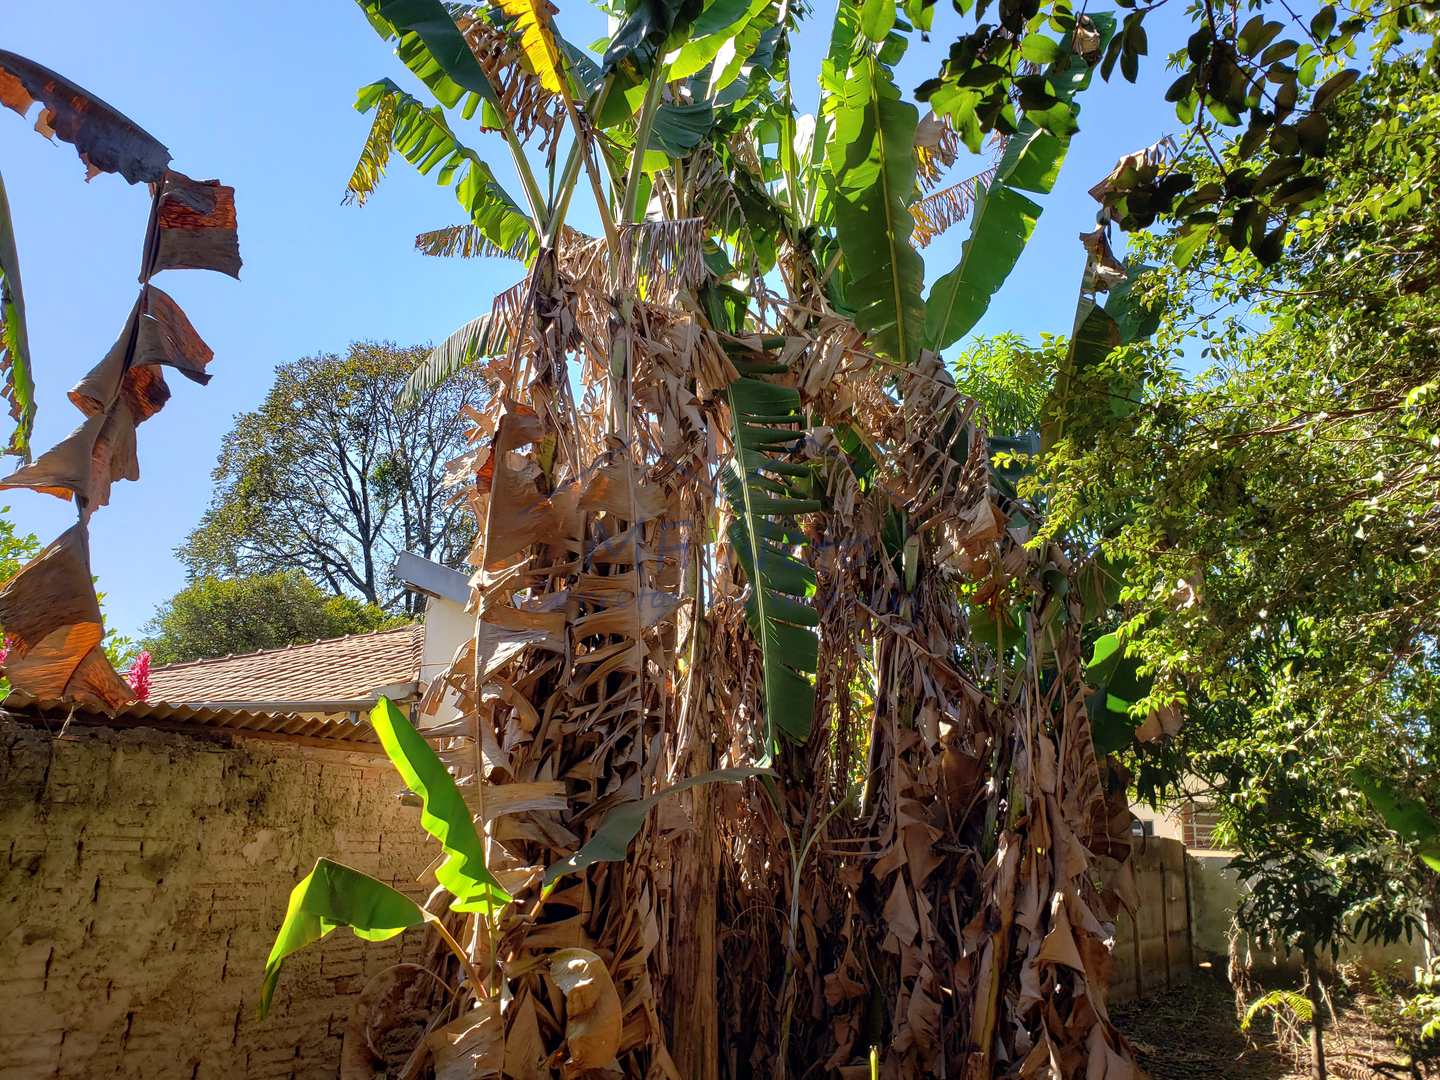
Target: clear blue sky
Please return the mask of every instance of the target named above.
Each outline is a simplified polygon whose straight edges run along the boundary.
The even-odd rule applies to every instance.
[[[414,233],[459,220],[455,198],[398,160],[367,207],[341,206],[343,190],[369,122],[352,109],[355,89],[382,76],[418,87],[349,0],[252,0],[245,4],[198,4],[176,0],[131,0],[122,13],[57,25],[54,0],[0,0],[5,10],[0,45],[52,67],[128,114],[170,148],[176,169],[198,178],[217,177],[237,188],[242,280],[196,271],[166,271],[156,282],[177,298],[216,354],[206,388],[169,375],[173,398],[138,434],[142,481],[119,484],[92,522],[93,562],[112,627],[134,635],[159,603],[185,584],[183,570],[172,554],[207,506],[217,448],[235,413],[254,407],[267,390],[276,364],[366,338],[412,343],[437,340],[489,306],[492,295],[519,279],[518,263],[427,259],[412,252]],[[107,174],[88,184],[72,147],[47,143],[9,110],[0,110],[0,159],[16,224],[39,404],[35,446],[48,449],[81,420],[64,393],[110,348],[133,302],[149,194]],[[1173,114],[1160,98],[1172,77],[1154,55],[1137,85],[1096,82],[1084,98],[1080,132],[1028,250],[977,332],[1069,332],[1083,257],[1076,235],[1093,226],[1095,205],[1084,192],[1120,157],[1175,128]],[[48,541],[73,521],[73,506],[48,496],[19,491],[2,493],[17,526]],[[796,92],[805,108],[814,108],[815,82],[832,8],[821,0],[796,51]],[[898,73],[906,91],[933,72],[959,16],[941,2],[933,42],[913,47]],[[572,0],[561,0],[560,28],[577,44],[603,35],[605,19]],[[924,251],[929,281],[953,267],[967,229],[962,224]],[[504,177],[504,147],[476,135],[472,140]],[[1150,38],[1159,49],[1167,21],[1151,17]]]

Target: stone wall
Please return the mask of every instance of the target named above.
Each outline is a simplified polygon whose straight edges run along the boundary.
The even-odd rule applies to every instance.
[[[0,720],[0,1031],[0,1080],[71,1078],[336,1077],[341,1034],[351,1002],[369,976],[400,959],[418,959],[425,938],[416,930],[379,945],[360,941],[343,928],[287,963],[268,1020],[257,1019],[256,1004],[265,960],[293,886],[322,854],[343,861],[423,900],[425,890],[414,881],[433,854],[415,811],[394,798],[400,782],[383,758],[269,742],[166,734],[148,730],[74,729],[66,737]]]

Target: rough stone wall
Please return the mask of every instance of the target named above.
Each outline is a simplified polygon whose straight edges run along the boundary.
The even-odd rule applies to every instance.
[[[432,855],[415,810],[398,804],[398,779],[384,759],[249,740],[218,740],[140,730],[83,729],[63,737],[0,720],[0,1080],[49,1078],[331,1078],[337,1075],[340,1037],[351,1003],[370,975],[402,959],[419,959],[425,936],[417,930],[380,944],[362,942],[342,928],[287,963],[267,1021],[255,1015],[263,966],[292,887],[322,854],[343,861],[423,900],[425,890],[415,882]]]

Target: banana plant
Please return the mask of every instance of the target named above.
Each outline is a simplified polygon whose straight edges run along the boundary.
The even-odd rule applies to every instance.
[[[361,939],[380,942],[423,924],[433,928],[457,960],[475,998],[485,999],[490,991],[471,954],[451,934],[442,918],[385,882],[322,856],[309,874],[292,889],[285,916],[268,957],[259,1000],[259,1015],[268,1015],[285,960],[340,927],[347,927]],[[433,874],[449,895],[448,910],[475,915],[491,924],[514,898],[487,867],[486,842],[450,773],[428,742],[390,699],[382,697],[369,716],[384,752],[409,790],[421,800],[420,825],[441,844],[441,857]],[[596,862],[622,860],[650,810],[663,798],[701,784],[741,781],[766,772],[761,768],[746,767],[716,770],[677,782],[643,800],[622,805],[606,815],[589,842],[570,857],[546,869],[543,879],[546,895],[562,875],[580,872]]]
[[[268,1013],[285,959],[343,925],[365,940],[381,941],[426,922],[433,927],[460,963],[476,997],[486,997],[487,990],[467,951],[452,937],[443,920],[384,882],[326,858],[319,858],[313,870],[292,889],[286,914],[267,961],[258,1007],[262,1018]],[[450,893],[450,909],[491,918],[512,898],[487,866],[484,843],[456,784],[437,754],[390,700],[382,697],[369,718],[386,754],[406,784],[421,800],[421,826],[442,845],[442,858],[434,873],[438,881]]]
[[[806,7],[777,0],[635,0],[613,8],[613,31],[593,62],[563,39],[544,0],[475,5],[425,0],[357,0],[371,23],[430,96],[380,79],[360,91],[359,107],[374,119],[349,188],[355,202],[367,200],[395,154],[455,190],[462,220],[416,238],[424,252],[514,259],[526,268],[520,281],[434,351],[404,392],[414,398],[461,365],[492,359],[493,401],[472,419],[475,450],[454,465],[477,512],[475,642],[446,676],[468,720],[448,734],[482,739],[496,776],[564,784],[564,804],[505,826],[505,852],[538,869],[536,906],[510,903],[482,877],[485,832],[446,814],[441,775],[418,770],[429,827],[451,847],[439,879],[473,919],[497,919],[511,955],[504,976],[471,976],[473,997],[509,998],[505,1034],[527,1035],[520,1002],[550,1000],[546,1055],[556,1054],[560,1001],[533,954],[551,948],[549,897],[579,902],[638,1036],[613,1064],[623,1074],[713,1075],[718,1056],[665,1063],[663,1026],[677,1029],[669,1004],[653,998],[651,937],[631,917],[651,902],[662,941],[721,943],[684,909],[724,890],[681,880],[716,869],[681,850],[718,851],[729,835],[758,840],[752,888],[777,888],[791,901],[786,963],[744,986],[782,986],[778,1055],[757,1043],[756,1070],[778,1077],[821,1042],[799,966],[806,939],[811,868],[834,865],[826,831],[841,813],[828,774],[871,777],[853,808],[874,826],[928,851],[930,828],[906,828],[894,815],[938,801],[934,697],[953,695],[923,671],[947,664],[944,632],[967,618],[934,541],[985,477],[971,462],[967,404],[945,391],[934,353],[973,328],[1029,236],[1011,211],[1030,216],[1062,161],[1098,35],[1084,16],[1069,19],[1086,55],[1065,42],[1029,43],[1024,58],[1042,69],[1015,80],[1008,145],[981,180],[962,266],[926,293],[915,233],[922,197],[971,141],[952,94],[923,117],[894,76],[909,42],[934,14],[921,4],[843,0],[833,21],[816,116],[796,115],[789,60]],[[855,957],[900,1003],[887,1075],[912,1018],[911,1048],[941,1038],[958,1054],[1012,1028],[1076,1061],[1092,1036],[1014,1014],[1008,945],[996,931],[987,997],[936,984],[951,961],[923,940],[901,966]],[[852,893],[862,955],[889,911],[947,911],[938,941],[979,910],[951,882],[980,880],[997,838],[988,834],[966,874],[912,874]],[[335,871],[327,869],[294,902],[310,921],[293,942],[375,910],[364,933],[389,935],[426,918],[372,887],[373,904],[333,904]],[[768,800],[723,822],[717,800],[674,775],[684,763],[717,764],[783,758],[785,782],[753,765],[736,776],[761,775]],[[887,683],[871,694],[874,730],[858,728],[845,681],[828,670],[861,655],[884,658]],[[847,583],[872,594],[875,618],[821,620],[818,589]],[[932,441],[952,457],[918,497],[894,473],[927,469]],[[646,827],[655,799],[685,789],[693,834],[680,816]],[[810,546],[813,535],[842,541],[848,516],[864,544],[829,562]],[[996,696],[992,731],[1018,746],[1012,697]],[[689,1000],[677,989],[677,1016],[723,992],[691,972]],[[1000,527],[986,500],[968,533],[978,550]],[[955,697],[944,721],[963,742],[972,702]],[[914,648],[883,647],[912,618]],[[674,869],[676,889],[651,887],[658,866]],[[1003,819],[991,800],[973,818],[986,828]],[[392,722],[401,759],[421,753]],[[580,234],[571,206],[593,200]],[[1004,785],[987,784],[975,798],[997,800]],[[968,846],[935,848],[941,863]],[[966,219],[953,198],[946,225]]]

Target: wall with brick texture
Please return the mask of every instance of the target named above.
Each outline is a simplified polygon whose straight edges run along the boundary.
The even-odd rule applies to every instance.
[[[425,889],[414,882],[433,854],[415,810],[398,804],[398,779],[384,759],[266,742],[199,738],[141,730],[81,729],[60,739],[35,728],[0,722],[0,1080],[59,1078],[334,1078],[350,1001],[370,975],[402,959],[419,959],[424,940],[418,930],[380,944],[359,941],[343,928],[287,963],[268,1020],[257,1020],[256,1003],[265,960],[293,886],[322,854],[343,861],[423,900]]]

